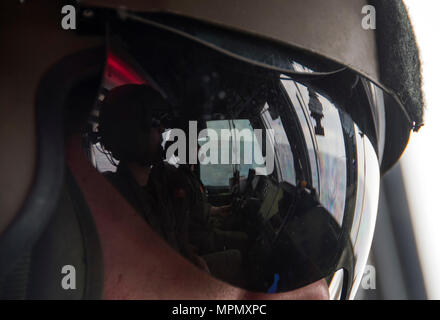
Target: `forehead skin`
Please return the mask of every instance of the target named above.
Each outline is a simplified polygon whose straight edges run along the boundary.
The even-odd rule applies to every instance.
[[[324,280],[319,281],[306,287],[290,292],[278,294],[253,293],[230,285],[215,279],[194,266],[166,244],[135,211],[102,175],[97,172],[89,163],[80,148],[80,140],[77,136],[68,143],[66,151],[66,160],[88,204],[97,227],[102,249],[104,264],[104,287],[103,298],[108,299],[329,299],[328,289]]]

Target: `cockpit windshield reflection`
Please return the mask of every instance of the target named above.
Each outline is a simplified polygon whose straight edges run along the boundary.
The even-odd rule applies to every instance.
[[[190,108],[191,103],[198,104],[196,98],[179,105],[179,97],[169,100],[154,77],[132,60],[123,59],[111,52],[100,97],[93,112],[89,135],[90,159],[95,166],[169,245],[199,268],[219,279],[248,290],[273,293],[289,291],[326,277],[331,280],[330,270],[347,265],[339,259],[351,243],[346,234],[353,223],[359,223],[364,192],[363,185],[358,185],[358,176],[366,173],[358,168],[359,164],[365,167],[365,150],[357,147],[366,140],[349,116],[321,93],[284,75],[274,77],[272,73],[257,77],[244,70],[232,75],[211,65],[199,69],[201,82],[189,84],[213,99],[208,106]],[[121,68],[130,72],[120,72]]]

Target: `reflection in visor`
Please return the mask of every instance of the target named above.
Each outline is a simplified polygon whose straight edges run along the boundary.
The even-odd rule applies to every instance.
[[[355,275],[353,287],[353,292],[356,292],[362,278],[364,268],[367,262],[369,251],[373,237],[373,233],[376,221],[376,217],[378,208],[380,175],[380,170],[377,164],[377,158],[372,145],[366,136],[362,134],[356,129],[356,136],[358,147],[358,157],[359,161],[358,170],[358,186],[356,200],[356,205],[355,214],[353,220],[353,226],[350,234],[354,249],[354,254],[357,260],[355,268]]]
[[[370,248],[378,200],[379,172],[378,160],[373,145],[348,114],[325,94],[310,85],[302,84],[284,75],[274,76],[273,72],[254,74],[247,67],[242,70],[234,69],[198,60],[191,64],[180,63],[178,59],[170,59],[175,53],[159,46],[142,47],[143,41],[131,41],[127,34],[126,47],[137,53],[134,58],[173,103],[174,111],[162,110],[170,119],[164,128],[179,129],[188,134],[189,121],[197,122],[197,134],[206,129],[217,134],[211,137],[197,136],[195,145],[201,150],[206,150],[206,143],[218,146],[218,160],[207,163],[199,157],[195,163],[189,163],[188,157],[173,154],[169,162],[153,167],[151,184],[148,188],[155,213],[155,225],[146,219],[160,235],[167,229],[165,241],[195,264],[194,255],[204,260],[211,275],[236,286],[255,291],[274,293],[290,291],[324,278],[329,280],[331,292],[348,298],[351,287],[357,289]],[[166,149],[175,141],[167,133]],[[271,166],[269,153],[273,151],[273,170],[268,170]],[[259,129],[263,134],[262,139],[254,141]],[[226,150],[228,162],[224,163],[221,159]],[[165,116],[157,110],[156,117],[161,119]],[[251,135],[241,135],[242,130],[248,130]],[[342,268],[344,274],[333,275]],[[295,63],[295,68],[301,72],[301,66]],[[188,254],[188,246],[195,250]],[[168,76],[163,70],[174,73]],[[162,56],[169,58],[162,62]]]
[[[332,215],[339,225],[345,229],[351,227],[343,225],[352,223],[350,235],[354,251],[354,257],[357,261],[355,265],[353,291],[355,292],[360,282],[371,244],[377,211],[380,173],[376,154],[370,141],[351,120],[349,116],[339,109],[326,98],[310,90],[306,86],[286,80],[282,80],[283,85],[286,90],[299,117],[307,146],[309,157],[312,161],[312,180],[320,191],[319,198],[321,203]],[[333,286],[339,285],[342,278],[338,275]],[[317,104],[320,108],[320,116],[316,117]],[[346,210],[345,203],[351,203],[351,207]]]

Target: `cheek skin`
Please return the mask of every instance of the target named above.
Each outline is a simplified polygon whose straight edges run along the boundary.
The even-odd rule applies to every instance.
[[[103,299],[192,299],[196,300],[215,299],[302,299],[311,300],[329,298],[328,288],[324,280],[319,281],[300,289],[280,294],[268,294],[251,292],[235,287],[213,278],[193,265],[167,245],[149,226],[147,222],[143,219],[113,187],[106,179],[93,168],[81,150],[79,136],[66,144],[66,160],[87,203],[96,226],[100,241],[104,266],[104,278]]]
[[[151,129],[150,132],[150,139],[149,144],[151,149],[154,150],[155,150],[157,146],[161,144],[163,139],[159,129]]]

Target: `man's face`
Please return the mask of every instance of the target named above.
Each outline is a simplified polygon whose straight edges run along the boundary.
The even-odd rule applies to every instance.
[[[163,139],[162,135],[161,128],[151,128],[150,131],[149,135],[148,148],[148,153],[150,160],[151,163],[156,163],[162,160],[163,158],[163,150],[162,145]]]

